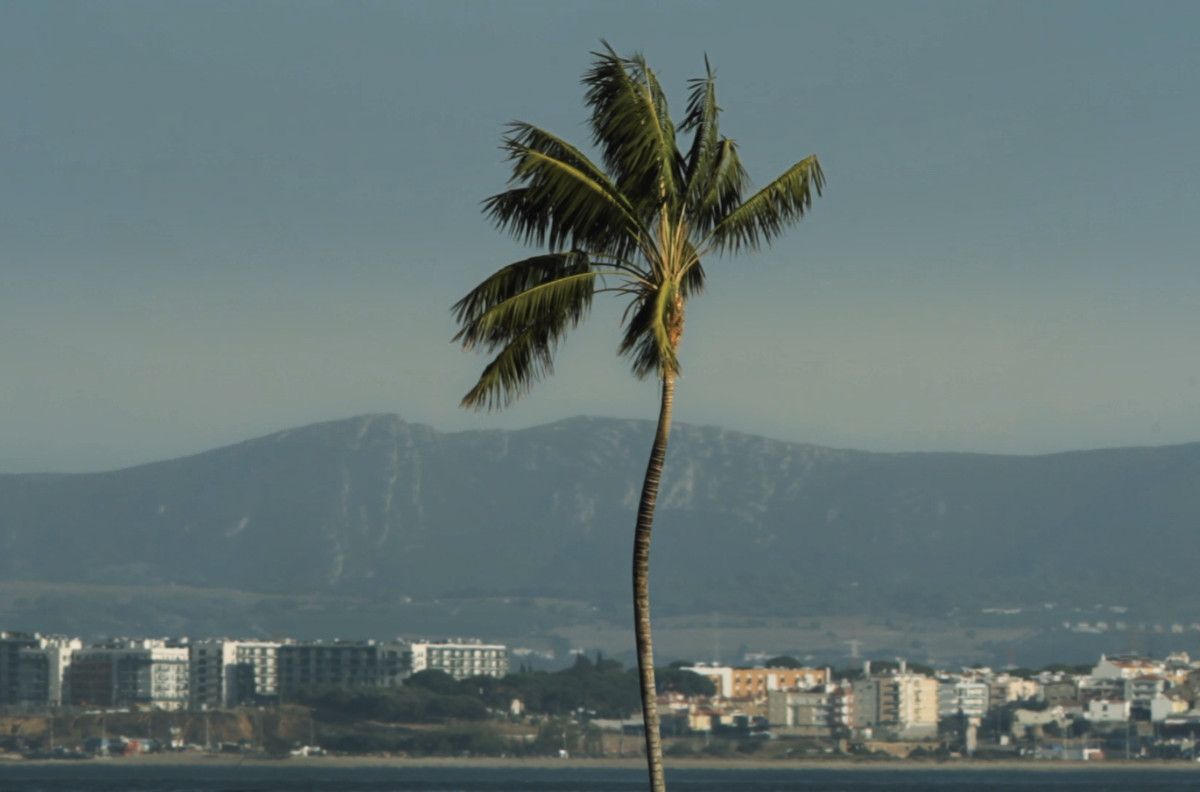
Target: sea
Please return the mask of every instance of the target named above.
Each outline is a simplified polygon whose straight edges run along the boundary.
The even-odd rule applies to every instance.
[[[0,765],[0,792],[322,792],[602,792],[633,792],[646,789],[645,771],[623,768],[352,767],[335,768],[251,766],[175,766],[165,767],[54,763],[33,765]],[[1200,763],[1194,768],[1102,768],[1041,770],[1027,769],[763,769],[683,769],[668,771],[668,785],[671,792],[783,792],[793,790],[816,792],[917,792],[921,790],[983,792],[1019,791],[1181,792],[1188,790],[1200,792]]]

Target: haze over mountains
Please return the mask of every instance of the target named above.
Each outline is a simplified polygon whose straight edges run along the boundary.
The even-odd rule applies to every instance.
[[[315,593],[388,599],[469,596],[557,597],[588,602],[606,614],[626,609],[632,519],[653,426],[647,422],[583,417],[518,431],[442,433],[383,414],[302,427],[179,459],[105,473],[0,475],[0,577],[7,580],[211,587],[286,594]],[[658,514],[652,569],[656,613],[831,614],[898,612],[931,616],[990,607],[1118,605],[1148,613],[1193,613],[1200,562],[1200,444],[1077,452],[1031,457],[936,453],[880,454],[788,443],[706,427],[675,427]]]

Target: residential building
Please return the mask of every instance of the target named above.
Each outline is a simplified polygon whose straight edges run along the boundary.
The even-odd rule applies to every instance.
[[[67,669],[70,665],[75,651],[82,649],[83,645],[81,639],[59,636],[44,636],[38,638],[38,646],[22,648],[19,652],[18,669],[18,701],[29,706],[42,707],[63,705],[64,680]]]
[[[230,707],[275,697],[278,692],[278,653],[281,642],[210,639],[193,642],[189,647],[191,666],[190,696],[193,708],[209,708]]]
[[[957,715],[982,718],[987,714],[990,698],[990,685],[984,682],[967,680],[960,678],[939,679],[938,690],[938,712],[939,718]]]
[[[1170,685],[1165,677],[1156,675],[1146,675],[1125,679],[1123,698],[1131,703],[1134,708],[1149,709],[1151,701],[1156,697],[1163,695]]]
[[[1183,715],[1189,711],[1189,703],[1187,699],[1176,693],[1171,694],[1160,694],[1151,699],[1148,706],[1151,722],[1160,723],[1171,717]]]
[[[327,686],[354,688],[369,687],[397,687],[409,671],[408,655],[402,645],[373,641],[335,641],[292,642],[278,647],[277,682],[279,699],[286,701],[304,689]]]
[[[20,654],[23,649],[39,647],[38,635],[20,632],[0,631],[0,706],[19,704],[19,680]]]
[[[772,729],[780,733],[802,736],[833,738],[848,733],[851,725],[854,700],[851,688],[835,685],[824,685],[806,691],[792,690],[772,690],[768,692],[768,721]]]
[[[500,644],[485,644],[480,641],[465,641],[419,642],[410,643],[412,673],[416,673],[425,670],[440,670],[459,680],[477,676],[504,677],[508,672],[509,666],[507,646]]]
[[[1039,699],[1041,695],[1041,685],[1038,681],[1001,674],[987,680],[989,691],[989,707],[999,707],[1009,703]]]
[[[1080,695],[1077,680],[1073,678],[1068,677],[1043,681],[1041,685],[1041,698],[1049,707],[1062,706],[1077,706],[1080,702]]]
[[[938,680],[918,674],[898,673],[856,680],[852,684],[854,703],[851,722],[855,728],[881,730],[901,739],[923,739],[936,736],[938,725],[939,692]]]
[[[189,684],[189,649],[185,646],[155,639],[128,640],[120,639],[74,651],[64,679],[66,703],[79,706],[116,707],[143,707],[168,710],[183,709],[188,704]]]
[[[1091,675],[1094,679],[1103,680],[1128,679],[1142,676],[1163,674],[1166,669],[1165,662],[1132,655],[1124,655],[1109,657],[1101,654],[1101,659],[1094,668]]]
[[[806,690],[830,683],[830,671],[826,668],[738,668],[723,666],[698,665],[682,669],[704,676],[714,683],[717,697],[766,701],[769,691]]]
[[[1122,700],[1090,700],[1085,713],[1085,719],[1094,722],[1125,722],[1130,719],[1131,711],[1130,702]]]

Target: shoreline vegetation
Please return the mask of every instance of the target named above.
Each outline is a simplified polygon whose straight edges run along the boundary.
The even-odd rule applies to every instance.
[[[410,757],[375,755],[287,757],[275,758],[259,755],[185,752],[172,752],[119,757],[92,757],[76,760],[28,759],[16,754],[0,754],[0,767],[7,765],[96,765],[129,767],[250,766],[254,767],[323,768],[389,767],[407,768],[456,767],[550,769],[589,768],[644,769],[644,760],[641,756],[552,758],[546,757]],[[1200,762],[1160,759],[1138,760],[1113,759],[1098,761],[1042,759],[1005,760],[956,759],[849,759],[842,757],[826,760],[807,758],[755,759],[710,757],[703,758],[667,759],[667,769],[708,769],[716,771],[753,770],[839,770],[894,772],[944,770],[967,771],[1081,771],[1098,772],[1164,770],[1200,773]]]

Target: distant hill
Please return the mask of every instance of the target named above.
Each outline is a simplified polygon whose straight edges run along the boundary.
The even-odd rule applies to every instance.
[[[9,580],[191,586],[289,594],[322,593],[371,597],[545,596],[592,602],[602,614],[626,608],[633,513],[653,427],[649,422],[577,418],[525,430],[443,433],[387,415],[373,415],[303,427],[180,459],[98,474],[0,475],[0,577]],[[936,453],[880,454],[793,444],[712,428],[680,425],[673,432],[654,540],[653,593],[657,613],[720,612],[773,615],[902,611],[933,616],[960,608],[1038,605],[1043,602],[1183,610],[1196,606],[1196,580],[1200,573],[1200,444],[1077,452],[1031,457]]]

